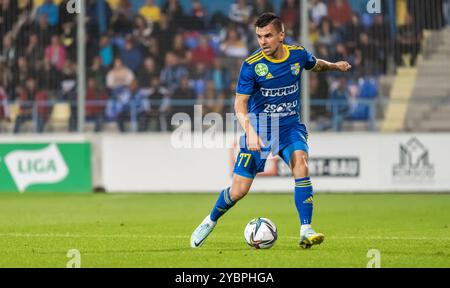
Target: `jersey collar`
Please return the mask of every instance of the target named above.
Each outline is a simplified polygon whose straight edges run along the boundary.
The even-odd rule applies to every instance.
[[[285,61],[289,58],[290,54],[290,50],[286,47],[287,46],[283,44],[283,49],[284,49],[286,53],[285,57],[284,57],[281,59],[275,59],[269,58],[263,51],[262,53],[266,60],[267,60],[274,63],[280,63]]]

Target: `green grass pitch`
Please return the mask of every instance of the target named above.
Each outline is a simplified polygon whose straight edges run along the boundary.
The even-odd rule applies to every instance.
[[[87,195],[65,194],[0,194],[0,267],[66,267],[68,249],[80,250],[81,267],[357,267],[364,268],[371,259],[367,255],[369,249],[379,249],[381,267],[450,267],[450,194],[421,195],[417,194],[316,194],[313,227],[327,236],[324,243],[309,250],[303,250],[298,247],[299,222],[292,194],[250,194],[225,215],[200,250],[189,248],[190,234],[212,207],[218,194],[93,194]],[[267,217],[276,223],[280,237],[272,249],[264,250],[249,249],[244,240],[243,233],[247,221],[256,217]]]

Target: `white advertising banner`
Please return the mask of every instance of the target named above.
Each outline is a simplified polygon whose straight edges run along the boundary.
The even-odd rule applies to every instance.
[[[450,192],[450,134],[419,134],[325,133],[312,133],[309,138],[310,156],[309,168],[315,192]],[[107,192],[210,192],[219,191],[231,184],[231,173],[237,153],[237,148],[201,148],[201,144],[193,148],[183,148],[173,144],[173,139],[171,135],[152,134],[143,136],[125,135],[106,135],[102,138],[101,151],[103,184]],[[288,167],[277,157],[268,159],[265,172],[258,175],[252,187],[253,192],[288,192],[293,190],[293,180]]]
[[[136,136],[118,135],[104,136],[102,142],[102,168],[104,189],[109,192],[197,192],[214,191],[229,184],[230,174],[229,149],[225,148],[220,149],[214,148],[178,148],[173,146],[171,135],[163,135],[155,134],[151,136]]]

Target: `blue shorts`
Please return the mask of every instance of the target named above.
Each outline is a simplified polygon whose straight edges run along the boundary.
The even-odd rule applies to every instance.
[[[260,152],[256,151],[249,151],[246,146],[245,136],[241,140],[241,148],[236,160],[233,172],[240,176],[253,179],[257,173],[263,172],[268,155],[272,152],[273,155],[278,155],[283,159],[285,163],[289,165],[290,160],[293,153],[298,150],[303,151],[308,154],[309,148],[308,149],[307,139],[308,135],[303,125],[297,125],[280,129],[278,141],[278,145],[268,145],[268,147],[262,149]],[[269,142],[274,143],[274,139],[273,139]]]

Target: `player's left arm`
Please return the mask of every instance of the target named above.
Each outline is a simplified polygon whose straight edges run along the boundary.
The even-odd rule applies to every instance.
[[[317,59],[316,64],[311,70],[312,71],[316,72],[337,71],[346,72],[350,70],[352,66],[347,62],[345,61],[341,61],[333,63],[331,62],[326,61],[322,59]]]

